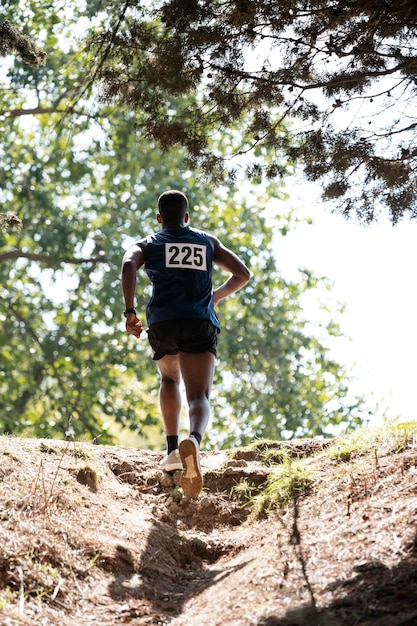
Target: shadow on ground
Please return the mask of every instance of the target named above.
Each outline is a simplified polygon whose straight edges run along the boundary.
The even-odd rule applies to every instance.
[[[220,569],[206,568],[205,564],[214,564],[224,553],[224,549],[214,549],[198,538],[189,539],[180,535],[171,522],[155,521],[149,533],[145,549],[141,553],[137,562],[134,555],[128,554],[120,546],[115,557],[118,562],[113,564],[114,579],[109,586],[109,592],[112,598],[119,602],[124,599],[127,603],[124,618],[134,618],[152,614],[164,618],[164,623],[181,614],[184,606],[190,598],[194,598],[213,585],[219,584],[224,579],[247,565],[247,561],[233,567]]]
[[[325,610],[315,609],[314,602],[310,605],[291,610],[282,618],[271,615],[261,620],[256,626],[417,626],[417,532],[415,538],[407,548],[407,555],[397,566],[390,569],[378,561],[363,563],[355,568],[348,579],[334,581],[326,590],[337,596]]]

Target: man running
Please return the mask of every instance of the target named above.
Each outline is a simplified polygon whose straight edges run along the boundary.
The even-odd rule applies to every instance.
[[[220,325],[214,309],[218,302],[237,291],[250,280],[250,271],[242,261],[213,235],[190,227],[187,197],[180,191],[168,190],[159,197],[157,219],[161,230],[136,242],[124,254],[122,264],[122,288],[125,304],[126,330],[139,339],[143,328],[134,308],[134,300],[137,271],[143,266],[153,286],[153,292],[146,309],[149,342],[160,373],[160,403],[167,443],[167,455],[161,463],[161,468],[168,472],[182,469],[181,484],[184,494],[196,498],[202,489],[203,480],[200,462],[200,444],[210,418],[210,398]],[[190,435],[178,445],[181,404],[180,382],[181,376],[184,382],[189,411]],[[231,274],[226,281],[214,291],[212,281],[212,263]]]

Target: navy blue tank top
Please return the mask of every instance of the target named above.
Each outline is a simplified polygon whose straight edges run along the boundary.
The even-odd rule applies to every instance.
[[[152,296],[147,306],[146,312],[148,325],[158,322],[175,319],[199,318],[208,319],[219,329],[220,325],[214,310],[212,276],[213,246],[207,234],[201,231],[187,226],[175,229],[164,229],[146,238],[145,259],[145,270],[151,281],[153,286]]]

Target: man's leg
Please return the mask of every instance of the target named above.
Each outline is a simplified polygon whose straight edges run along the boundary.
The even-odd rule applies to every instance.
[[[209,403],[214,372],[215,360],[215,356],[210,352],[206,352],[195,354],[181,352],[179,356],[179,360],[181,372],[184,382],[189,410],[190,432],[198,432],[202,437],[207,427],[210,416],[210,405]]]
[[[161,376],[160,389],[160,404],[164,425],[167,443],[167,456],[161,461],[161,469],[169,472],[182,469],[182,464],[178,450],[178,439],[181,405],[180,380],[180,374],[179,359],[178,355],[167,355],[156,361]]]
[[[181,404],[180,381],[181,375],[178,355],[166,355],[156,362],[161,376],[160,387],[160,406],[164,423],[166,436],[178,435],[180,418]]]
[[[214,370],[215,356],[210,352],[192,354],[180,352],[180,367],[185,386],[187,399],[189,407],[190,437],[180,442],[179,451],[184,469],[181,478],[181,485],[185,494],[190,497],[197,497],[203,487],[203,478],[200,463],[200,455],[199,444],[208,424],[210,415],[210,406],[209,402]]]

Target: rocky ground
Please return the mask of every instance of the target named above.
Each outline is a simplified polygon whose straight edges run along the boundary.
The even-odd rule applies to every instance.
[[[414,435],[404,431],[382,436],[370,431],[360,437],[328,441],[260,442],[254,447],[230,451],[202,453],[206,487],[197,500],[186,498],[179,487],[179,473],[170,476],[157,469],[163,453],[59,441],[0,437],[0,626],[29,625],[84,626],[130,625],[269,626],[411,626],[417,624],[417,444]]]

